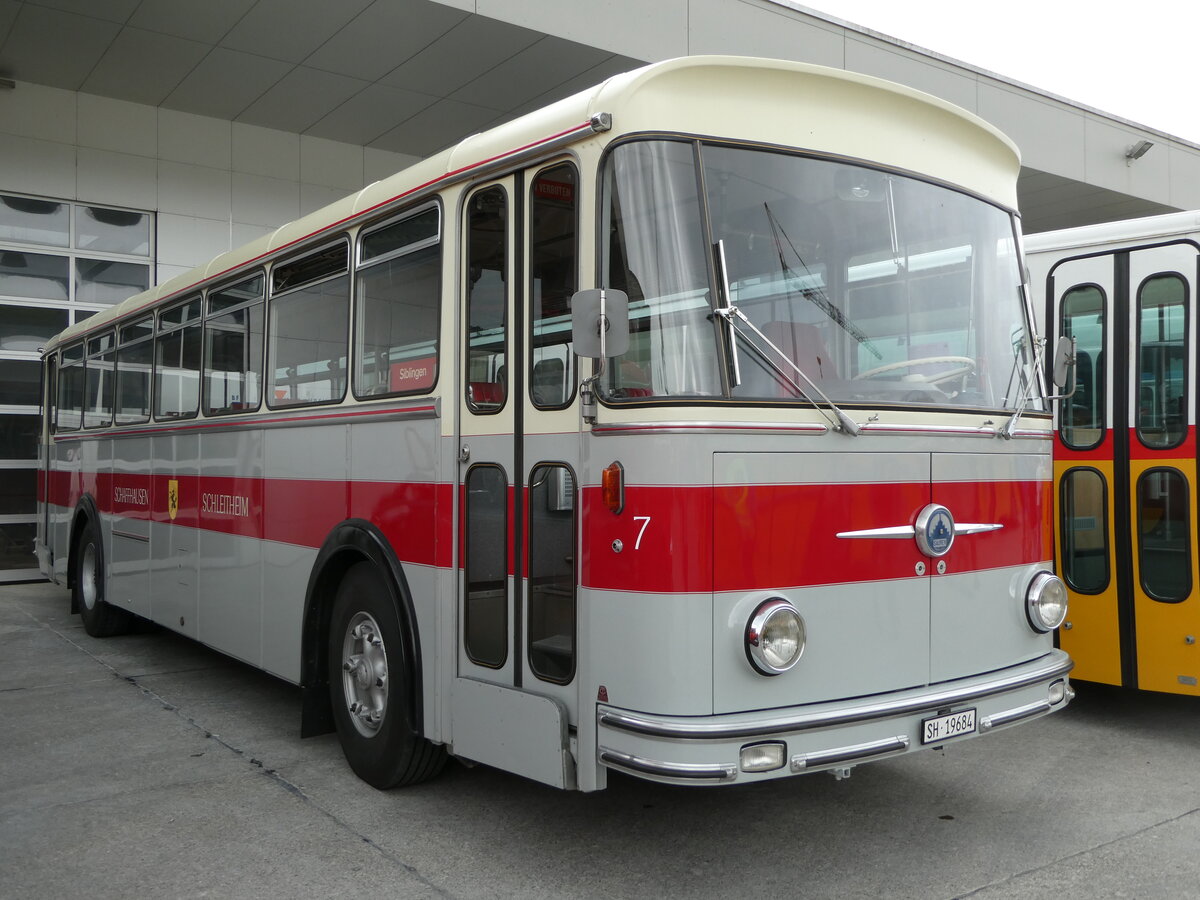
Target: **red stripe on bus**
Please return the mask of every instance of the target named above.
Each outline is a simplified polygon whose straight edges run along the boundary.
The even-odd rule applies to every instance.
[[[1129,428],[1128,433],[1128,456],[1132,460],[1179,459],[1195,459],[1197,451],[1196,426],[1188,426],[1186,434],[1182,442],[1169,448],[1148,448],[1139,437],[1136,428]],[[1062,441],[1061,432],[1056,436],[1053,454],[1056,460],[1069,461],[1110,461],[1114,459],[1114,433],[1112,429],[1107,429],[1099,446],[1084,450],[1069,447]]]
[[[1196,456],[1196,447],[1195,430],[1193,426],[1189,426],[1186,435],[1180,444],[1167,448],[1152,448],[1145,446],[1134,427],[1129,430],[1129,455],[1131,460],[1180,459],[1194,460]]]
[[[1107,429],[1099,445],[1090,449],[1075,449],[1064,443],[1060,432],[1056,433],[1053,451],[1053,455],[1056,460],[1113,460],[1114,441],[1112,429]]]
[[[932,572],[932,561],[920,553],[913,538],[837,537],[838,533],[914,524],[917,513],[929,502],[939,502],[951,509],[957,523],[1002,524],[999,530],[957,537],[946,559],[949,574],[1033,563],[1051,558],[1051,484],[1039,481],[807,485],[745,485],[696,488],[628,486],[624,511],[616,516],[604,508],[598,487],[585,489],[582,584],[593,588],[663,592],[695,592],[767,589],[896,579],[915,576],[918,562]]]
[[[319,549],[336,524],[353,517],[370,521],[383,532],[402,561],[449,568],[452,561],[451,527],[454,491],[453,485],[409,482],[328,481],[305,479],[266,479],[212,476],[158,475],[56,471],[50,473],[50,503],[73,510],[85,492],[93,496],[100,512],[135,521],[150,521]],[[175,482],[175,499],[173,503],[171,482]]]
[[[628,486],[624,511],[616,516],[604,507],[598,487],[583,488],[581,583],[587,587],[648,592],[705,592],[846,583],[913,577],[919,562],[931,562],[919,552],[913,539],[837,538],[838,533],[913,524],[918,511],[931,501],[947,505],[959,523],[1001,524],[1000,530],[958,537],[945,560],[951,573],[1027,564],[1051,558],[1051,484],[1038,481],[820,485]],[[318,549],[339,521],[363,518],[379,527],[403,561],[446,568],[453,564],[452,518],[456,487],[448,484],[60,472],[50,472],[50,503],[72,509],[85,492],[94,496],[102,513]],[[508,573],[513,571],[511,527],[505,541]],[[515,491],[509,486],[506,517],[511,524]]]

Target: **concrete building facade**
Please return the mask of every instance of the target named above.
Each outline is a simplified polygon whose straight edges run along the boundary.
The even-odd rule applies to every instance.
[[[995,124],[1019,145],[1024,159],[1018,195],[1027,232],[1200,207],[1200,147],[783,0],[277,0],[216,0],[187,4],[164,0],[0,0],[0,581],[36,576],[31,552],[35,513],[38,345],[53,332],[150,284],[162,281],[364,186],[464,137],[646,62],[695,54],[735,54],[793,59],[880,76],[944,98]],[[1141,141],[1152,145],[1136,160],[1128,152]],[[95,224],[117,229],[97,241]]]

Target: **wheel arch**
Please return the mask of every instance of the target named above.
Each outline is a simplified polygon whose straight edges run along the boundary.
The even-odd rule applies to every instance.
[[[78,570],[78,545],[79,535],[89,522],[94,522],[100,531],[100,550],[103,555],[103,534],[97,505],[93,496],[85,493],[80,498],[73,513],[68,546],[68,562],[66,586],[71,592],[71,604],[70,611],[73,615],[78,613],[76,597],[73,589]]]
[[[366,520],[352,519],[341,523],[330,532],[319,551],[307,585],[302,628],[301,657],[301,683],[303,694],[301,736],[308,737],[335,731],[328,681],[328,638],[334,597],[339,583],[351,566],[364,561],[372,564],[380,575],[392,600],[401,629],[405,671],[412,689],[404,704],[405,715],[414,734],[424,736],[422,663],[419,627],[411,592],[400,561],[390,543],[378,527]]]

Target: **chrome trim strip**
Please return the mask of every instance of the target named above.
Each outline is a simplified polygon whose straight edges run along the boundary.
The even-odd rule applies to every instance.
[[[790,764],[791,771],[800,772],[822,766],[863,760],[890,753],[900,752],[908,748],[911,739],[905,735],[898,735],[893,738],[812,753],[802,754],[792,757]]]
[[[1021,666],[1021,671],[1000,676],[993,680],[955,687],[947,687],[899,698],[860,702],[852,706],[813,712],[794,712],[749,722],[730,724],[714,720],[684,721],[666,721],[642,715],[605,710],[599,716],[599,725],[634,733],[677,740],[735,740],[839,726],[919,713],[934,712],[942,708],[1008,692],[1065,676],[1075,664],[1065,652],[1055,649],[1033,667]]]
[[[376,408],[365,405],[366,401],[346,402],[337,405],[308,407],[301,410],[262,410],[252,413],[191,418],[177,422],[158,422],[142,424],[138,427],[123,426],[111,427],[104,430],[62,432],[51,436],[55,443],[106,438],[142,437],[189,432],[212,433],[257,429],[308,426],[315,422],[333,420],[372,421],[384,420],[388,421],[433,418],[440,418],[441,398],[422,397],[420,406]]]
[[[114,528],[111,532],[113,536],[125,538],[144,543],[150,543],[150,537],[123,531]]]
[[[737,778],[737,766],[730,764],[718,764],[714,765],[674,763],[652,760],[601,747],[599,754],[599,761],[610,767],[621,769],[636,775],[694,780],[731,781]]]
[[[777,423],[721,423],[717,422],[675,423],[665,422],[663,423],[610,423],[592,426],[592,434],[599,436],[623,435],[650,432],[658,434],[685,434],[708,433],[733,434],[746,433],[761,434],[766,433],[823,435],[832,430],[826,425],[815,423],[801,423],[793,425]]]
[[[668,434],[683,434],[704,433],[710,431],[718,433],[769,433],[792,434],[799,433],[824,434],[833,430],[830,426],[817,423],[802,423],[791,425],[780,423],[724,423],[710,422],[688,423],[617,423],[594,424],[591,432],[596,435],[630,434],[649,431]],[[976,428],[957,426],[884,424],[867,422],[858,426],[862,433],[899,434],[936,434],[952,436],[994,438],[998,436],[998,430],[990,426],[980,426]],[[1013,438],[1052,440],[1053,432],[1028,429],[1019,429]]]
[[[837,533],[835,537],[852,539],[861,538],[896,539],[912,538],[915,534],[914,526],[895,526]]]
[[[942,434],[958,436],[994,438],[1000,436],[1000,429],[993,425],[982,425],[974,428],[959,426],[886,424],[868,422],[859,426],[863,433],[874,432],[900,434],[904,433],[923,434]],[[1032,429],[1018,429],[1012,437],[1016,438],[1049,440],[1053,438],[1053,432]]]
[[[963,523],[955,523],[954,530],[955,536],[960,535],[984,533],[999,530],[1004,528],[1003,524]]]
[[[895,526],[837,533],[835,537],[852,539],[859,538],[892,539],[912,538],[916,532],[913,526]],[[1004,529],[1004,524],[960,523],[956,523],[954,527],[954,535],[959,535],[983,533]]]
[[[984,732],[1050,711],[1053,705],[1046,699],[982,718],[980,724],[980,731]]]

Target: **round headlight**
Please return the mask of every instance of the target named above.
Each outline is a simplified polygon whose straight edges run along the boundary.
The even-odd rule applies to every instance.
[[[1049,572],[1038,572],[1032,581],[1027,592],[1026,605],[1027,616],[1032,629],[1043,634],[1060,626],[1066,617],[1068,609],[1068,599],[1066,587],[1061,579]]]
[[[747,626],[746,633],[747,654],[754,668],[762,674],[773,675],[782,673],[793,667],[799,660],[805,648],[806,632],[804,622],[798,611],[786,600],[775,598],[758,605]]]

